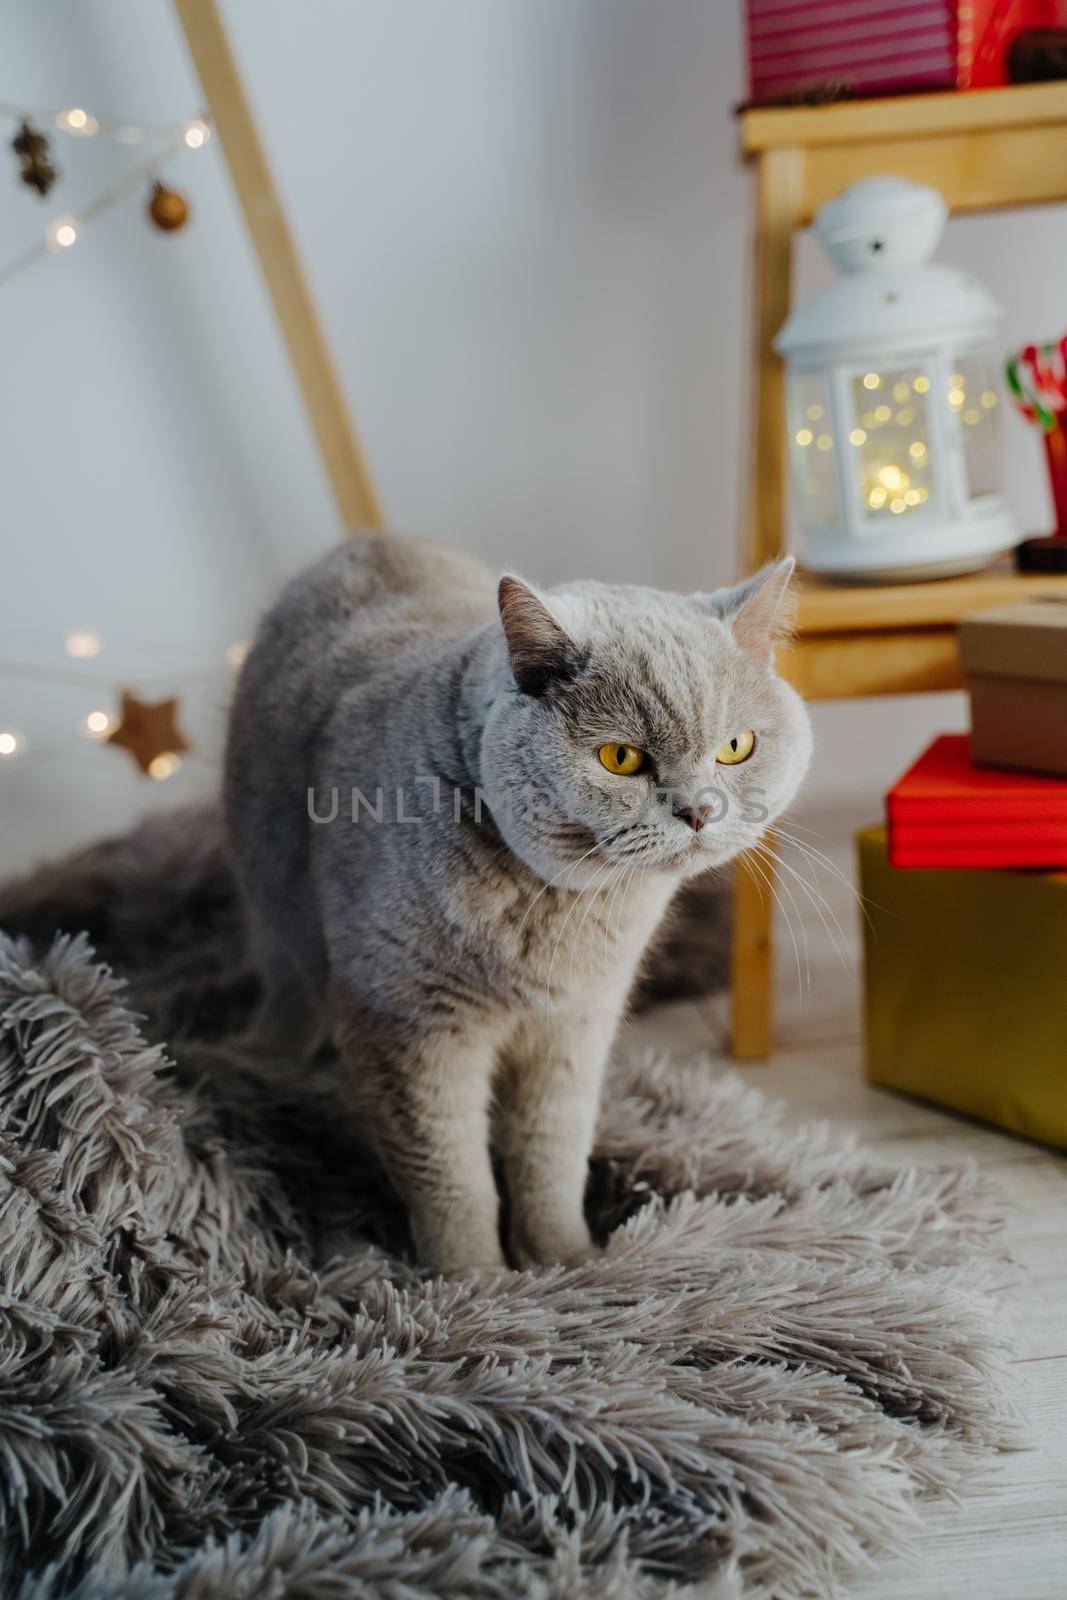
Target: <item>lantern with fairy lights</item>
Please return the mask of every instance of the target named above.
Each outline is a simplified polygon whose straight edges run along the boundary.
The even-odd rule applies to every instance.
[[[977,568],[1017,541],[1013,522],[1000,489],[997,360],[990,346],[1001,311],[987,290],[968,273],[930,262],[948,215],[942,198],[930,188],[890,176],[860,181],[824,205],[816,216],[813,233],[842,275],[791,313],[775,342],[787,365],[788,422],[794,481],[807,566],[826,575],[850,580],[895,581],[948,575]]]

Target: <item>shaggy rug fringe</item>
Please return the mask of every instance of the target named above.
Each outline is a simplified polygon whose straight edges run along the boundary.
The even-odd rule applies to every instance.
[[[840,1574],[908,1541],[918,1494],[951,1494],[1007,1435],[988,1297],[1001,1269],[990,1245],[996,1209],[972,1172],[891,1168],[822,1129],[790,1127],[759,1095],[704,1063],[618,1062],[609,1081],[588,1199],[603,1257],[577,1268],[502,1275],[481,1285],[426,1279],[405,1254],[404,1216],[376,1170],[344,1139],[328,1056],[304,1073],[242,1055],[233,1042],[182,1040],[171,1061],[129,1009],[123,988],[80,937],[62,937],[36,957],[26,940],[0,939],[0,1593],[22,1600],[419,1600],[432,1596],[493,1600],[615,1600],[680,1594],[698,1579],[707,1598],[832,1596]]]

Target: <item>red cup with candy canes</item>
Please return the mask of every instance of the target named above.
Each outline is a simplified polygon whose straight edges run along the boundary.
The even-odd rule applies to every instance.
[[[1067,334],[1059,342],[1039,346],[1032,343],[1023,347],[1006,362],[1007,381],[1017,408],[1025,420],[1042,428],[1056,520],[1056,538],[1067,541]],[[1025,542],[1029,545],[1046,543],[1039,540]]]

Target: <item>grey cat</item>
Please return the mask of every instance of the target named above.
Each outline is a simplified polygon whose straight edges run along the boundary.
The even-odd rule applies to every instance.
[[[498,581],[472,559],[392,536],[353,538],[293,581],[261,625],[236,689],[226,760],[227,827],[265,987],[264,1030],[298,1049],[328,1029],[344,1061],[346,1100],[407,1205],[418,1259],[440,1273],[457,1274],[504,1267],[491,1149],[500,1156],[510,1210],[509,1259],[518,1266],[582,1260],[594,1252],[582,1205],[604,1064],[641,956],[679,883],[748,849],[792,798],[810,760],[810,724],[799,697],[773,671],[773,644],[793,563],[777,563],[734,589],[682,597],[644,588],[573,582],[542,594],[515,576]]]

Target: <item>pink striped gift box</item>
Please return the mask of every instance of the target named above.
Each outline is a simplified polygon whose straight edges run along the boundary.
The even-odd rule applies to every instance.
[[[857,94],[886,94],[904,90],[934,90],[965,85],[974,54],[974,37],[987,34],[997,12],[1015,10],[1011,0],[746,0],[749,29],[749,89],[754,102],[805,92],[847,88]]]

